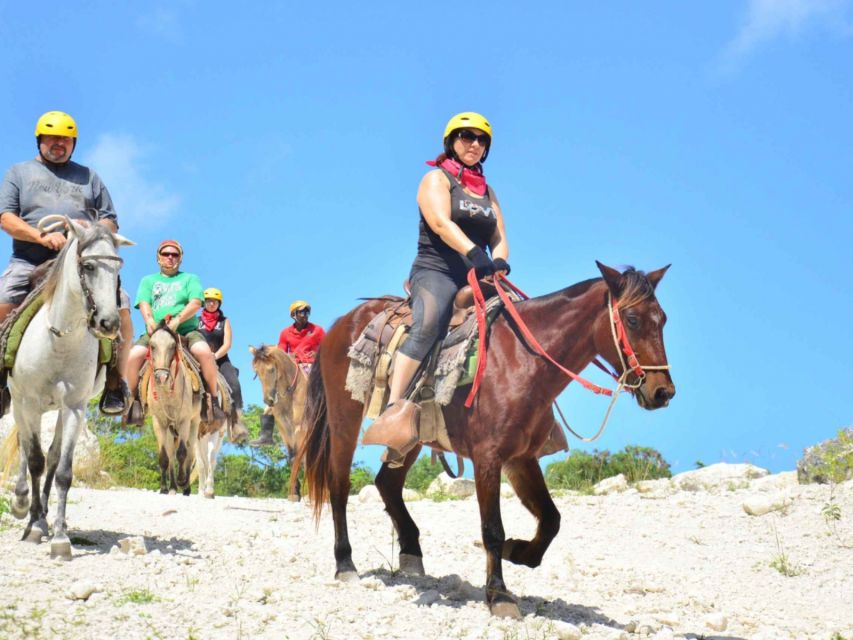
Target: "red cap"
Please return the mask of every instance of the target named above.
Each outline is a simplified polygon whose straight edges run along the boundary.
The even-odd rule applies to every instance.
[[[157,249],[158,256],[164,247],[170,246],[176,249],[180,254],[182,258],[183,254],[183,250],[179,242],[175,240],[168,239],[162,241],[159,245]]]

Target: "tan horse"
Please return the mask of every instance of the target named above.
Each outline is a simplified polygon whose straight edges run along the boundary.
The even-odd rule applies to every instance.
[[[174,493],[177,487],[184,495],[190,495],[191,472],[195,458],[200,424],[201,398],[199,393],[194,392],[189,367],[184,361],[179,345],[179,337],[163,321],[151,335],[149,345],[151,370],[146,399],[158,445],[158,456],[160,468],[160,493]]]
[[[252,366],[255,373],[262,383],[264,401],[272,410],[281,438],[287,449],[289,462],[293,463],[304,439],[305,431],[303,424],[303,417],[307,393],[307,377],[302,369],[293,358],[274,345],[262,345],[258,347],[248,347],[253,356]],[[288,499],[298,500],[300,496],[300,488],[298,480],[298,467],[292,466]]]

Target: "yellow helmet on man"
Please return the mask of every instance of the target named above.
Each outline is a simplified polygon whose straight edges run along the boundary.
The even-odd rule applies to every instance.
[[[290,315],[293,316],[295,312],[304,309],[310,310],[311,309],[310,305],[307,301],[303,300],[295,300],[290,306]]]
[[[65,112],[57,111],[50,111],[43,114],[38,120],[35,129],[35,135],[37,139],[41,135],[53,135],[70,137],[76,139],[78,135],[77,125],[73,118]]]
[[[223,300],[222,292],[216,288],[206,288],[203,293],[204,300],[212,299],[220,302],[220,304]]]
[[[485,150],[480,161],[481,163],[485,161],[489,153],[492,137],[492,128],[490,122],[481,114],[474,112],[461,112],[450,118],[445,128],[443,141],[445,152],[450,158],[455,158],[455,154],[453,150],[453,144],[454,140],[453,135],[457,130],[469,128],[481,130],[488,135],[489,141],[486,145]]]

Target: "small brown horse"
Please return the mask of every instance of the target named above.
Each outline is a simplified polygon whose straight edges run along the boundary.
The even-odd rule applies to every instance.
[[[504,313],[491,325],[488,367],[479,394],[470,410],[463,405],[469,388],[458,388],[451,404],[443,410],[454,451],[472,460],[481,519],[482,538],[487,555],[486,600],[494,616],[521,617],[518,605],[503,583],[502,559],[532,567],[538,566],[560,526],[560,517],[547,488],[536,456],[554,425],[551,405],[570,380],[552,364],[535,354],[521,337],[514,322]],[[666,317],[653,292],[668,267],[646,274],[630,268],[623,273],[598,263],[603,278],[584,281],[563,290],[516,304],[520,317],[547,352],[566,368],[578,372],[600,355],[633,386],[638,405],[649,410],[666,406],[676,392],[668,370],[662,332]],[[305,444],[306,476],[317,519],[325,499],[330,497],[335,533],[336,577],[341,580],[358,579],[347,531],[346,506],[350,485],[350,470],[364,408],[344,388],[349,362],[346,351],[374,315],[383,307],[384,302],[372,299],[340,318],[327,333],[310,377],[306,422],[309,430]],[[395,527],[400,543],[400,571],[424,575],[418,529],[401,499],[404,479],[422,447],[418,446],[408,454],[402,467],[393,470],[383,463],[375,482]],[[506,539],[500,513],[500,477],[503,469],[518,496],[539,523],[533,540]],[[643,376],[623,370],[608,301],[618,305],[628,338],[641,365],[650,366]]]
[[[291,465],[291,476],[288,499],[298,500],[301,494],[300,484],[298,478],[298,454],[305,436],[303,420],[307,392],[308,380],[303,370],[290,355],[273,345],[262,345],[258,347],[248,347],[253,356],[252,367],[262,384],[264,401],[272,410],[282,441],[285,445]]]

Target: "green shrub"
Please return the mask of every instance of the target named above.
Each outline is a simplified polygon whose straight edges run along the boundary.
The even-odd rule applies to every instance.
[[[428,454],[422,456],[413,464],[408,473],[405,482],[405,487],[417,491],[423,495],[429,486],[435,478],[442,473],[443,469],[442,465],[437,462],[433,464],[431,461],[431,456]]]
[[[375,475],[372,470],[359,461],[353,464],[350,476],[350,494],[353,495],[358,493],[366,486],[374,483]]]
[[[156,439],[150,426],[146,426],[141,433],[134,430],[122,430],[98,437],[100,446],[102,467],[110,476],[115,484],[122,486],[145,489],[160,489],[160,474]]]
[[[592,486],[604,479],[623,474],[629,482],[652,479],[671,477],[670,465],[664,460],[661,454],[652,448],[633,446],[626,446],[623,450],[612,455],[607,450],[603,451],[594,450],[590,453],[574,449],[565,460],[549,464],[545,471],[545,478],[547,486],[552,489],[575,490],[587,492],[591,490]]]
[[[238,454],[224,455],[220,454],[215,473],[216,493],[222,495],[234,495],[252,497],[279,497],[286,496],[289,488],[291,467],[289,463],[273,464],[263,464],[246,454]]]

